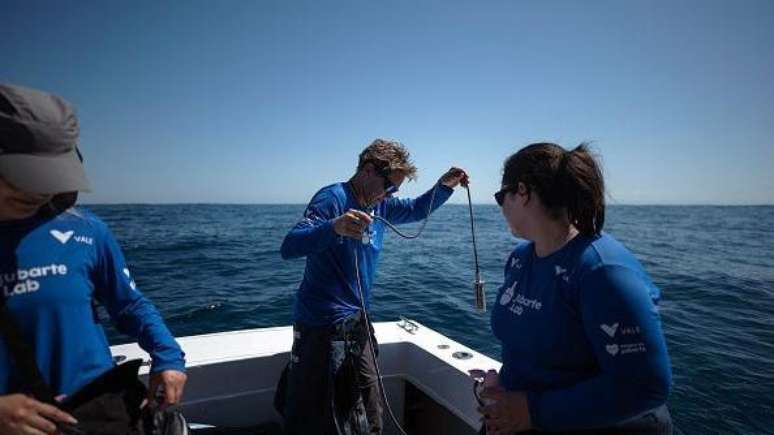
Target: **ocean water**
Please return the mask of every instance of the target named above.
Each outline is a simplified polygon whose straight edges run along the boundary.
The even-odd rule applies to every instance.
[[[673,366],[674,386],[669,402],[676,425],[686,434],[751,434],[774,433],[774,226],[774,207],[613,206],[608,209],[606,230],[633,250],[662,291],[661,314]],[[157,304],[175,336],[290,324],[293,295],[303,273],[304,259],[283,261],[278,253],[283,236],[302,214],[302,205],[97,205],[88,207],[107,221],[122,245],[140,289]],[[373,295],[371,314],[375,321],[394,320],[403,314],[499,360],[500,347],[490,331],[489,316],[474,312],[471,284],[474,272],[467,206],[447,205],[436,211],[420,239],[404,241],[393,234],[387,236]],[[515,244],[497,207],[477,205],[475,210],[480,258],[490,307],[501,283],[504,261]],[[111,342],[115,344],[128,341],[111,330]],[[418,224],[403,227],[412,232]]]

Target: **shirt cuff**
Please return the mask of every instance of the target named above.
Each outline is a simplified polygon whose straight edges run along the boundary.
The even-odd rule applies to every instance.
[[[181,372],[185,373],[186,371],[185,362],[163,362],[161,363],[152,363],[151,366],[150,373],[157,373],[165,371],[172,370]]]

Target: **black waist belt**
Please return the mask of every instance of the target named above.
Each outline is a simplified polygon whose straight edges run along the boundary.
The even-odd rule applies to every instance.
[[[346,318],[334,324],[325,326],[312,326],[297,322],[294,325],[294,329],[298,331],[303,335],[318,335],[333,340],[351,340],[355,338],[365,337],[366,332],[364,316],[359,309],[357,312]]]

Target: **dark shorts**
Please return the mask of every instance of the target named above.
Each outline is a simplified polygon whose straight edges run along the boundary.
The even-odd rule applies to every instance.
[[[375,367],[367,339],[370,334],[376,348],[376,343],[372,326],[367,328],[360,312],[331,327],[311,327],[296,323],[294,327],[294,340],[289,363],[278,388],[277,406],[285,419],[285,433],[289,435],[298,434],[312,435],[317,434],[382,434],[382,412]]]
[[[605,428],[556,432],[548,432],[536,430],[532,430],[525,432],[521,432],[520,435],[546,435],[550,434],[569,435],[673,435],[673,426],[671,417],[666,404],[632,420],[617,426]],[[483,426],[479,435],[485,435],[486,432]]]

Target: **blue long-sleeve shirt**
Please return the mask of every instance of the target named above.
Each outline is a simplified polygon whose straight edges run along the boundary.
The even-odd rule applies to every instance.
[[[0,222],[0,297],[4,297],[7,308],[22,331],[29,347],[33,347],[38,366],[44,378],[56,394],[71,394],[98,376],[114,366],[105,332],[97,320],[92,304],[94,300],[105,307],[118,330],[137,340],[139,345],[152,356],[152,373],[170,369],[185,371],[184,354],[165,325],[158,311],[137,289],[119,246],[107,227],[99,218],[82,209],[74,209],[52,217],[35,217],[18,221]],[[4,338],[0,334],[0,394],[23,390],[26,380],[18,375]]]
[[[298,289],[294,305],[294,321],[311,326],[326,326],[340,321],[356,312],[360,307],[356,276],[354,254],[357,250],[360,281],[365,299],[365,307],[369,307],[371,285],[374,279],[381,249],[383,245],[384,223],[375,219],[369,229],[371,242],[365,246],[361,241],[337,235],[333,228],[333,220],[351,209],[362,210],[348,183],[337,183],[325,187],[316,193],[308,205],[301,220],[289,231],[281,246],[281,254],[284,259],[306,256],[306,266],[303,279]],[[401,224],[419,221],[426,217],[432,199],[432,212],[451,197],[453,189],[439,183],[433,200],[433,188],[415,199],[386,198],[374,208],[374,212],[392,224]]]
[[[618,424],[665,403],[671,386],[671,368],[657,307],[660,293],[633,255],[609,234],[594,237],[578,236],[557,252],[542,258],[535,256],[532,242],[519,244],[506,263],[504,286],[499,290],[492,314],[492,330],[502,342],[501,384],[509,391],[526,391],[531,419],[535,427],[550,431],[604,427]]]

